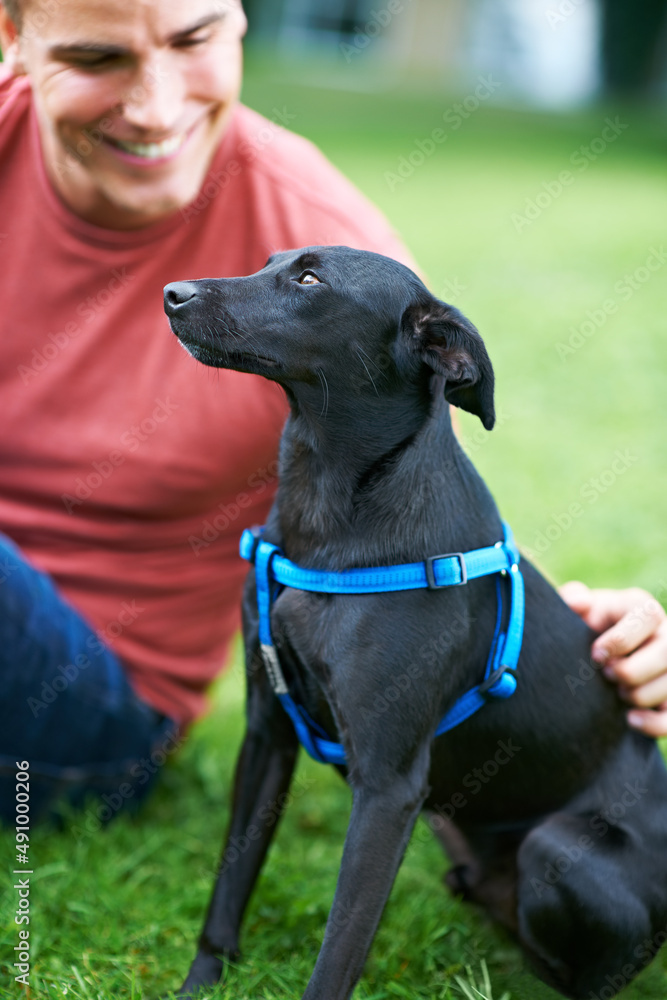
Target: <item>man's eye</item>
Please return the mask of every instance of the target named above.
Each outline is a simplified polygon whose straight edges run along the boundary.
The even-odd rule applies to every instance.
[[[304,271],[298,279],[298,283],[306,285],[321,283],[319,278],[311,271]]]
[[[72,56],[68,61],[71,65],[78,69],[89,70],[94,70],[100,68],[110,68],[116,65],[119,65],[121,60],[119,56],[115,54],[91,54],[91,55]]]
[[[211,37],[211,33],[209,30],[208,32],[195,34],[181,39],[177,42],[177,48],[191,48],[205,43],[209,41]]]

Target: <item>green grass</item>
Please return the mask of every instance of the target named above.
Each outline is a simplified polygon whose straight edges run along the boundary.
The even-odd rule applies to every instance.
[[[572,354],[561,360],[555,347],[614,291],[614,283],[643,263],[651,246],[661,246],[667,209],[664,181],[665,128],[657,114],[609,107],[561,118],[482,107],[403,183],[390,190],[385,175],[439,124],[453,97],[390,93],[360,94],[298,85],[251,66],[244,99],[264,113],[283,106],[296,115],[292,127],[312,137],[339,166],[382,207],[413,251],[433,290],[454,302],[479,325],[495,364],[500,425],[488,435],[471,419],[462,419],[463,437],[523,545],[532,547],[551,521],[579,502],[583,512],[538,558],[556,580],[578,576],[595,585],[641,585],[661,595],[667,594],[665,503],[667,351],[663,317],[666,264]],[[31,941],[33,956],[30,997],[99,1000],[154,998],[179,984],[193,955],[227,818],[231,776],[243,725],[243,686],[238,660],[216,691],[214,712],[194,728],[180,756],[167,765],[157,792],[140,815],[120,818],[99,833],[77,837],[78,816],[65,831],[32,831]],[[315,960],[335,883],[349,811],[349,792],[333,771],[302,759],[291,806],[274,844],[244,924],[242,962],[230,974],[225,988],[206,995],[276,1000],[300,995]],[[494,1000],[547,1000],[557,995],[533,979],[516,948],[479,913],[451,898],[439,882],[447,863],[421,824],[405,859],[355,997],[360,998],[462,998],[483,984],[486,961]],[[565,168],[573,151],[599,134],[605,117],[618,115],[631,126],[530,225],[518,234],[511,217]],[[667,994],[666,950],[622,995],[623,1000],[663,1000]],[[0,918],[3,960],[16,945],[15,894],[6,879]],[[631,464],[601,493],[590,482],[610,468],[616,451],[630,451]],[[6,869],[12,866],[13,831],[1,835]],[[26,995],[7,977],[0,989],[3,998]],[[597,494],[594,504],[581,495],[587,484]]]

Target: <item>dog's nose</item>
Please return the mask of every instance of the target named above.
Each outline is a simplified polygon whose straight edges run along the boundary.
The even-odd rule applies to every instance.
[[[185,281],[171,283],[164,287],[164,304],[165,312],[170,316],[174,315],[178,310],[198,294],[196,285],[194,283]]]

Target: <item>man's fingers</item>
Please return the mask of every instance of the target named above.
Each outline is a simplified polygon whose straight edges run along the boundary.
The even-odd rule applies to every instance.
[[[581,581],[570,581],[559,587],[559,593],[562,599],[578,614],[583,617],[587,614],[591,606],[591,592],[589,587]]]
[[[655,679],[645,684],[629,687],[622,685],[619,691],[622,697],[630,703],[640,708],[662,708],[663,704],[667,704],[667,675],[663,673]]]
[[[602,663],[616,658],[625,656],[637,649],[646,639],[657,634],[665,620],[665,613],[659,602],[647,592],[637,589],[626,591],[606,592],[612,595],[606,608],[600,610],[600,619],[607,621],[601,626],[607,630],[593,643],[592,654],[595,660]],[[663,651],[662,668],[667,664],[667,645]]]
[[[622,590],[590,590],[579,581],[573,581],[560,588],[561,597],[579,614],[589,627],[600,634],[592,645],[592,658],[604,665],[604,675],[621,685],[620,693],[633,707],[627,716],[628,723],[651,738],[667,737],[667,616],[658,601],[647,592],[638,588]]]
[[[643,607],[648,602],[653,602],[659,607],[658,602],[648,593],[638,588],[631,588],[622,590],[597,588],[592,590],[579,581],[570,581],[559,588],[560,595],[571,608],[580,615],[589,627],[600,633],[617,625],[626,615],[634,613],[640,618],[644,617]]]
[[[665,703],[660,710],[644,710],[634,709],[628,713],[627,718],[628,724],[638,729],[643,732],[648,736],[654,738],[667,737],[667,703]]]
[[[645,685],[662,677],[667,677],[667,620],[663,620],[649,640],[628,656],[609,661],[604,667],[605,676],[609,679],[628,687],[634,687],[640,685]],[[654,706],[659,702],[653,701]]]

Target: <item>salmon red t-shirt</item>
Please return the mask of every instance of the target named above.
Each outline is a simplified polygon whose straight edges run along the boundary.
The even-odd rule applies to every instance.
[[[187,355],[169,329],[162,305],[162,286],[177,279],[245,275],[259,270],[273,251],[306,245],[345,244],[409,261],[409,257],[383,217],[310,143],[238,105],[195,203],[150,227],[128,232],[101,229],[73,215],[57,197],[45,173],[28,80],[0,75],[0,397],[2,408],[0,447],[0,529],[20,547],[32,564],[51,575],[64,596],[123,660],[136,692],[158,710],[186,724],[205,708],[204,690],[222,666],[227,645],[238,625],[240,593],[247,566],[237,555],[241,529],[264,520],[275,488],[278,440],[288,408],[281,388],[259,377],[203,366]]]

